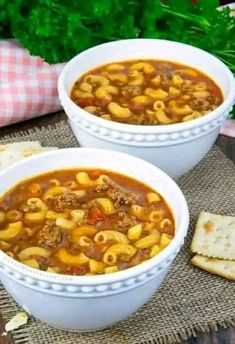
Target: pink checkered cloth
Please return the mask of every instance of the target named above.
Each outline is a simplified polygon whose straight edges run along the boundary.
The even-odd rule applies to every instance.
[[[57,82],[58,76],[64,65],[65,64],[58,64],[50,65],[38,57],[30,56],[29,52],[18,44],[16,40],[0,40],[0,127],[32,118],[60,110],[61,106],[58,98],[57,87]]]
[[[57,82],[58,76],[64,65],[60,64],[49,65],[40,58],[31,56],[26,49],[22,48],[16,40],[0,40],[0,127],[4,126],[57,111],[61,109],[57,91]],[[224,135],[235,137],[235,120],[229,120],[224,122],[221,132]]]
[[[229,119],[231,120],[226,120],[222,125],[220,132],[220,134],[231,137],[235,138],[235,120]]]

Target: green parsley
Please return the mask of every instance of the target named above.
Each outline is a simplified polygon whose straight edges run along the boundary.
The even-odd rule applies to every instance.
[[[182,42],[196,46],[213,54],[222,60],[234,73],[235,71],[235,17],[232,17],[228,7],[221,11],[216,10],[220,2],[216,0],[130,0],[36,0],[32,1],[18,0],[0,0],[0,37],[14,37],[19,40],[21,44],[29,50],[32,55],[40,56],[49,63],[56,63],[66,61],[78,53],[90,47],[104,42],[135,37],[162,38]]]

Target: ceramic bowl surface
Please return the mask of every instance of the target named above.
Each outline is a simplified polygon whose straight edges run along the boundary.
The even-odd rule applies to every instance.
[[[5,287],[18,304],[35,317],[51,325],[65,330],[78,331],[89,331],[104,328],[112,325],[133,313],[146,302],[160,286],[172,262],[183,243],[187,232],[189,217],[186,201],[181,191],[174,181],[162,171],[151,164],[135,157],[125,154],[108,150],[81,148],[71,148],[58,150],[36,155],[19,162],[0,172],[0,178],[5,182],[0,184],[0,195],[4,194],[7,190],[19,182],[30,177],[53,170],[84,167],[108,169],[130,176],[147,184],[158,191],[164,198],[172,210],[176,225],[176,233],[174,239],[160,254],[137,266],[116,273],[93,276],[71,276],[49,273],[28,267],[13,259],[0,250],[0,279]]]

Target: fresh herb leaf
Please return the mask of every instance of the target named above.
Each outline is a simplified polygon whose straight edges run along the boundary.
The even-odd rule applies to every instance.
[[[232,112],[230,114],[230,118],[235,120],[235,106],[233,106]]]
[[[216,9],[219,5],[219,0],[184,0],[180,1],[170,0],[88,0],[84,1],[70,0],[36,0],[32,1],[18,0],[0,0],[0,37],[16,37],[22,45],[28,49],[32,55],[38,55],[50,63],[64,62],[85,49],[103,42],[114,40],[138,37],[159,38],[182,42],[188,44],[194,45],[213,54],[222,60],[235,73],[235,17],[231,16],[231,10],[227,7],[220,11]]]

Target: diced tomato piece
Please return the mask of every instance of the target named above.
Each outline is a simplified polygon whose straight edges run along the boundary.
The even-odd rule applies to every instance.
[[[90,177],[94,179],[98,178],[102,173],[103,172],[97,169],[94,170],[90,173]]]
[[[94,98],[85,98],[83,99],[78,99],[80,100],[76,103],[81,107],[83,108],[85,107],[94,105]]]
[[[75,275],[83,275],[87,272],[87,268],[84,266],[79,266],[77,267],[73,267],[71,270],[72,274]]]
[[[102,212],[98,206],[94,206],[90,209],[89,216],[90,220],[95,224],[96,223],[99,221],[101,221],[105,220],[105,216],[103,212]]]

